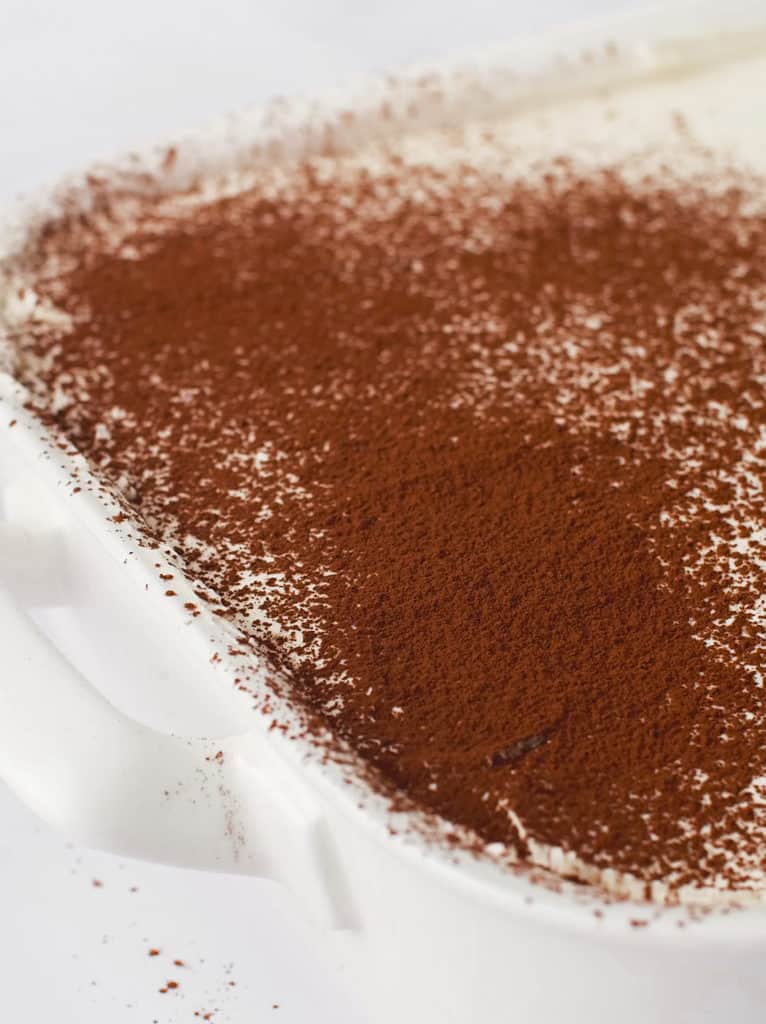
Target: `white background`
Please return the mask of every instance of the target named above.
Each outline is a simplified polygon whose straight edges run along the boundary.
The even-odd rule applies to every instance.
[[[638,5],[641,0],[420,0],[286,0],[264,3],[242,0],[136,0],[121,4],[83,0],[0,0],[0,203],[95,159],[190,129],[216,114],[277,95],[303,92],[343,81],[352,75],[477,48],[567,20]],[[193,1013],[213,1011],[216,1024],[256,1024],[267,1020],[287,1024],[359,1024],[364,1017],[323,971],[315,950],[321,939],[304,926],[287,896],[268,882],[171,870],[78,850],[40,824],[0,786],[0,1020],[12,1024],[164,1024],[201,1021]],[[163,995],[158,991],[169,978],[181,986]]]

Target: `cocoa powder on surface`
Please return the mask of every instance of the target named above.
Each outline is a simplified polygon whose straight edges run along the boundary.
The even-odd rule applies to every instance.
[[[292,696],[359,753],[382,786],[534,861],[556,847],[583,878],[608,867],[649,884],[743,890],[762,885],[764,822],[758,779],[766,774],[766,719],[761,674],[764,659],[766,348],[766,213],[754,201],[764,184],[715,169],[684,178],[662,168],[640,173],[628,165],[585,169],[561,160],[519,179],[464,162],[446,169],[387,157],[372,169],[323,159],[282,179],[221,199],[140,200],[129,231],[109,229],[109,214],[51,225],[39,244],[37,292],[71,316],[70,327],[32,326],[19,338],[19,376],[31,388],[32,401],[125,497],[147,537],[172,543],[187,575],[292,680]]]

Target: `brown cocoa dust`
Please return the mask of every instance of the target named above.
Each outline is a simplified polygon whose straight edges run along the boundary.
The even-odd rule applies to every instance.
[[[763,692],[764,499],[766,216],[749,201],[764,184],[676,179],[668,169],[640,175],[615,166],[585,172],[562,160],[522,180],[463,164],[446,171],[389,158],[374,170],[319,161],[278,182],[217,200],[142,200],[127,233],[102,194],[99,215],[52,223],[30,258],[38,264],[37,292],[71,316],[70,327],[33,326],[19,338],[19,373],[35,404],[121,493],[148,537],[170,543],[201,596],[238,623],[245,638],[282,668],[295,697],[363,758],[383,786],[528,859],[561,847],[582,870],[611,868],[650,883],[742,889],[758,886],[763,832],[754,782],[766,770],[766,722]]]

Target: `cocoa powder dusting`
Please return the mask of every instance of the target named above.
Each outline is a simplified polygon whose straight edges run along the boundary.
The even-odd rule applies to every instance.
[[[766,719],[761,673],[764,659],[766,374],[766,215],[756,202],[764,183],[713,170],[684,177],[662,168],[639,174],[628,165],[585,169],[562,160],[520,178],[471,166],[469,153],[447,169],[383,156],[374,168],[325,159],[225,199],[141,200],[128,233],[94,222],[53,224],[41,243],[38,294],[72,316],[70,328],[38,326],[21,337],[19,372],[39,409],[120,492],[148,537],[174,544],[179,566],[292,681],[292,695],[359,754],[383,786],[533,861],[563,849],[568,870],[587,878],[607,867],[650,883],[741,890],[762,885]]]

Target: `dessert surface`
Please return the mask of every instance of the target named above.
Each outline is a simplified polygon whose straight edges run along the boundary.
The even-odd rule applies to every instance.
[[[375,782],[527,861],[632,895],[661,900],[761,892],[766,858],[766,604],[766,57],[636,84],[498,119],[333,155],[165,195],[110,196],[108,182],[94,184],[93,210],[52,221],[24,257],[32,313],[13,338],[14,371],[39,415],[86,455],[96,473],[119,492],[147,539],[170,544],[201,598],[234,621],[255,656],[265,655],[288,681],[293,698],[362,758]]]

